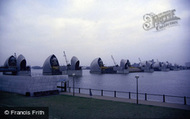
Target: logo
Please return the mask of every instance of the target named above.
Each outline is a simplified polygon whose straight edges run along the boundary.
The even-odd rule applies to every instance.
[[[9,111],[7,110],[5,110],[4,113],[5,115],[9,115]]]
[[[150,13],[143,16],[143,18],[145,22],[143,25],[143,29],[147,31],[154,28],[158,31],[161,30],[165,29],[166,27],[170,27],[178,24],[178,20],[180,20],[180,18],[174,15],[176,14],[174,12],[177,10],[173,9],[173,10],[169,10],[164,12],[157,15],[153,14],[155,13]]]

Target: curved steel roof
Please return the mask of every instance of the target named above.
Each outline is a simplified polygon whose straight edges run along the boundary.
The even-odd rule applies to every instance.
[[[26,70],[26,61],[25,57],[21,54],[20,54],[17,59],[17,66],[18,70]]]
[[[16,67],[17,65],[17,61],[16,57],[14,57],[13,55],[8,58],[7,59],[4,64],[4,67]]]
[[[59,64],[59,63],[55,55],[53,54],[49,56],[45,61],[43,65],[43,74],[48,74],[46,75],[50,74],[49,75],[59,74],[60,73]]]
[[[101,72],[101,68],[103,65],[104,67],[103,62],[101,58],[97,58],[95,59],[91,62],[90,69],[91,72]]]
[[[126,69],[126,68],[127,64],[126,66],[127,60],[123,59],[120,61],[120,66],[122,69]]]
[[[161,67],[161,63],[157,61],[158,62],[155,62],[152,66],[153,68],[157,68]]]
[[[80,63],[80,62],[76,56],[73,56],[71,59],[71,70],[79,70],[80,69],[80,65],[79,67]]]
[[[120,62],[120,67],[123,69],[128,69],[129,66],[130,68],[130,64],[129,60],[122,59]]]
[[[140,62],[140,67],[151,67],[152,63],[151,61],[142,61],[144,62]]]

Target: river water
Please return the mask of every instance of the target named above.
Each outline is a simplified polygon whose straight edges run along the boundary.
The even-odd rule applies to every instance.
[[[138,85],[138,92],[140,93],[168,95],[179,96],[185,96],[190,97],[190,70],[171,71],[167,72],[159,72],[147,73],[143,72],[139,73],[119,74],[93,74],[89,73],[89,70],[83,70],[83,76],[75,79],[75,86],[77,87],[84,88],[99,89],[104,90],[119,91],[132,92],[136,92],[136,80],[135,76],[139,74]],[[166,102],[171,102],[184,103],[184,99],[182,98],[174,98],[166,97]],[[162,101],[164,97],[160,96],[148,96],[148,100],[157,100]],[[122,97],[128,97],[129,94],[125,94],[121,93],[123,94],[116,94]],[[72,77],[69,77],[70,84],[71,88],[73,83]],[[105,92],[104,95],[113,96],[113,92],[108,93],[107,91],[107,95]],[[140,100],[145,98],[145,96],[143,95],[139,95]],[[136,98],[136,94],[132,94],[134,95],[131,95],[131,98]],[[99,92],[92,92],[99,95],[101,94],[100,90]],[[188,97],[187,100],[187,104],[190,104],[190,100]],[[89,94],[89,91],[84,92]]]
[[[166,95],[181,96],[185,96],[190,97],[190,70],[171,71],[165,72],[160,71],[156,71],[152,73],[138,72],[140,73],[119,74],[93,74],[89,73],[89,70],[83,70],[83,76],[81,77],[75,77],[75,87],[86,88],[97,89],[102,90],[121,91],[128,92],[136,92],[136,81],[135,76],[139,74],[138,85],[138,89],[139,93],[155,94]],[[184,103],[184,98],[179,98],[179,99],[166,97],[166,101],[169,102],[173,102]],[[161,96],[154,96],[148,95],[147,98],[149,100],[157,100],[162,101],[163,97]],[[42,76],[42,70],[36,70],[32,69],[31,74],[32,72],[32,76]],[[120,93],[122,94],[117,93],[117,97],[123,97],[128,98],[130,94],[126,93]],[[73,85],[73,77],[68,77],[69,85],[71,88]],[[113,96],[113,92],[107,92],[105,91],[104,94],[105,95],[109,96]],[[93,91],[92,89],[92,94],[102,95],[100,91]],[[136,94],[131,93],[131,98],[136,99]],[[86,90],[82,91],[81,89],[81,93],[85,93],[89,94],[89,90]],[[140,94],[139,99],[145,99],[145,95],[141,95]],[[190,98],[187,98],[187,104],[190,104]]]
[[[165,72],[161,72],[145,73],[143,72],[139,73],[119,74],[93,74],[89,73],[89,70],[83,70],[83,76],[81,77],[76,78],[75,83],[76,87],[92,88],[96,89],[113,90],[120,91],[135,92],[136,90],[136,81],[135,76],[139,74],[138,84],[139,92],[143,92],[157,94],[175,95],[184,96],[190,96],[190,70],[173,71]],[[72,77],[70,77],[70,82],[71,80],[70,84],[72,84]]]

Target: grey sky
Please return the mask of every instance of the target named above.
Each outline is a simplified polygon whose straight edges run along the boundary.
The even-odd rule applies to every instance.
[[[63,55],[63,51],[66,51],[69,62],[72,56],[76,56],[81,61],[81,65],[90,65],[91,61],[97,57],[101,57],[105,65],[114,65],[110,55],[113,55],[117,63],[119,63],[121,59],[129,59],[132,63],[139,62],[139,57],[143,60],[157,59],[160,61],[169,61],[173,63],[183,64],[190,61],[190,33],[189,35],[190,27],[190,8],[188,8],[188,0],[142,0],[65,0],[58,0],[54,1],[50,0],[0,0],[0,65],[3,65],[7,58],[15,53],[24,55],[29,65],[40,65],[42,66],[45,60],[49,55],[54,54],[58,58],[60,65],[66,64]],[[143,16],[148,13],[153,13],[157,14],[174,9],[176,10],[175,15],[181,18],[178,22],[178,26],[171,27],[161,31],[156,31],[156,29],[146,31],[142,28],[143,22]]]

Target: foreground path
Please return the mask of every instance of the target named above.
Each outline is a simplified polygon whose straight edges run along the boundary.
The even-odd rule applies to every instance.
[[[152,101],[139,100],[138,103],[140,104],[149,105],[156,106],[167,107],[181,109],[190,110],[190,105],[177,104],[171,103],[167,103]],[[92,98],[97,99],[108,100],[121,102],[136,103],[136,99],[134,99],[121,98],[115,97],[103,96],[93,95],[91,96],[87,94],[83,94],[75,93],[75,96],[81,97]],[[59,94],[69,95],[73,95],[73,93],[66,92],[62,92]]]

